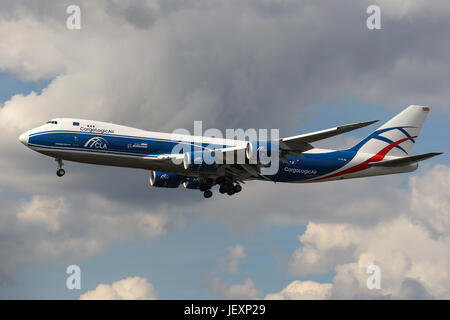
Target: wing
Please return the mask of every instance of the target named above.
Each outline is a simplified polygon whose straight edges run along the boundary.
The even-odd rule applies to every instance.
[[[314,132],[306,134],[289,137],[280,139],[279,143],[281,151],[288,153],[295,154],[299,154],[314,148],[310,143],[328,138],[334,136],[338,135],[373,124],[379,120],[373,120],[371,121],[362,122],[340,126],[324,130]]]

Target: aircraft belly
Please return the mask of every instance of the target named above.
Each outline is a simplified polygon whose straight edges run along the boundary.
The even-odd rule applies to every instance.
[[[155,170],[171,172],[179,172],[184,169],[179,167],[169,161],[163,163],[159,160],[153,159],[146,157],[133,156],[109,154],[98,152],[79,151],[67,150],[59,150],[34,148],[39,152],[48,156],[56,158],[60,158],[64,160],[92,164],[113,166],[124,167],[151,170]]]

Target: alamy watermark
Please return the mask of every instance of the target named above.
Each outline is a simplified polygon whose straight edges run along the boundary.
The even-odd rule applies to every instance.
[[[371,275],[367,278],[366,285],[369,290],[380,289],[381,289],[381,270],[379,266],[377,265],[371,265],[367,267],[366,272],[366,273]]]
[[[217,165],[256,165],[260,167],[261,174],[266,175],[277,174],[279,166],[279,129],[226,129],[225,134],[220,130],[216,128],[210,128],[204,131],[202,121],[194,121],[194,131],[192,135],[188,129],[177,129],[171,133],[171,140],[176,142],[172,149],[172,155],[184,155],[179,157],[173,156],[172,161],[177,165],[183,164],[187,170],[189,168],[204,170],[209,168],[213,169]]]
[[[66,9],[66,13],[70,15],[66,18],[66,25],[67,29],[72,30],[77,30],[81,29],[81,10],[79,6],[77,5],[71,4],[73,5],[69,5]]]
[[[74,290],[75,289],[80,290],[81,288],[81,268],[77,265],[71,265],[67,267],[66,272],[66,273],[71,275],[67,277],[66,282],[66,288],[70,290]]]
[[[380,30],[381,28],[381,10],[379,6],[375,5],[371,5],[367,7],[366,12],[369,16],[366,21],[366,25],[369,30]]]

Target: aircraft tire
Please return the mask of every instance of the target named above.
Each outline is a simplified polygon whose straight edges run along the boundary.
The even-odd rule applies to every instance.
[[[61,177],[65,175],[65,170],[63,169],[58,169],[56,173],[58,177]]]
[[[211,190],[205,190],[203,194],[205,198],[210,198],[213,194]]]

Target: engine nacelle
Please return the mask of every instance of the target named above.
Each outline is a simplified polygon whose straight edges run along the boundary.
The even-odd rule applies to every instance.
[[[213,179],[201,180],[198,178],[188,178],[183,184],[185,188],[190,189],[203,189],[205,190],[210,189],[213,185]]]
[[[185,188],[190,189],[198,189],[200,184],[200,182],[198,178],[188,178],[183,184]]]
[[[209,153],[201,152],[193,151],[195,152],[188,152],[184,154],[183,163],[185,169],[193,171],[203,171],[212,172],[216,170],[216,163],[215,159],[213,155]]]
[[[181,183],[181,177],[176,174],[163,172],[155,171],[151,170],[153,171],[150,171],[150,182],[151,186],[155,187],[174,188],[178,188]]]
[[[251,164],[259,164],[268,165],[271,160],[272,152],[279,152],[279,147],[278,143],[271,141],[251,141],[247,144],[246,151],[246,157]]]

